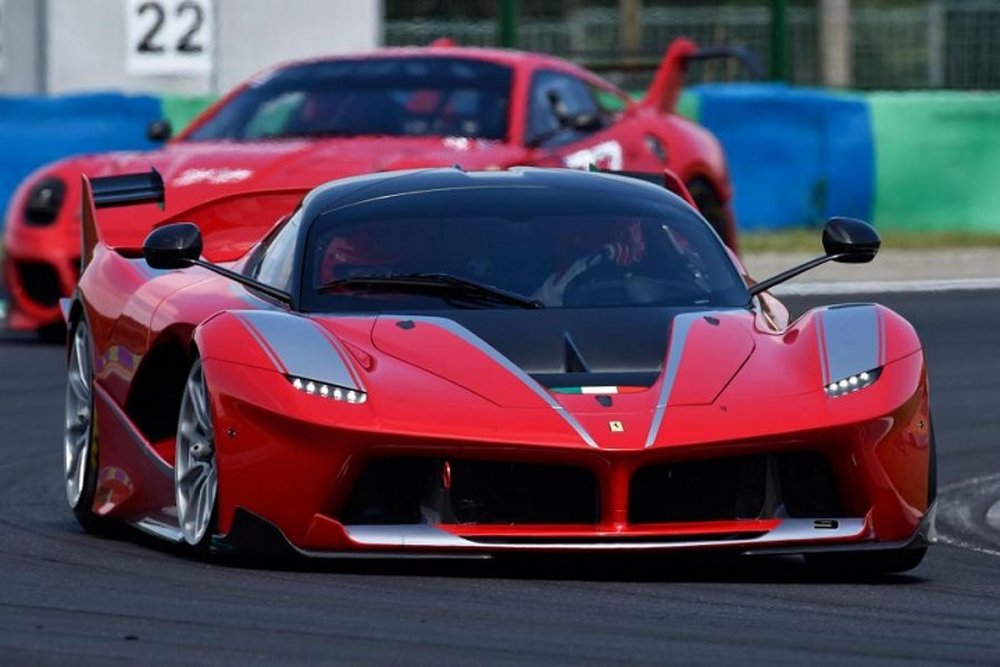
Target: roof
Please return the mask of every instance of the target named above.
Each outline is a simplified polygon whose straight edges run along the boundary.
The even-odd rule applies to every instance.
[[[635,178],[577,170],[527,167],[516,167],[508,170],[466,171],[456,167],[376,173],[329,182],[314,189],[303,201],[306,218],[312,218],[328,211],[391,196],[452,189],[456,190],[489,187],[543,187],[564,190],[586,191],[590,194],[608,198],[621,197],[632,199],[657,199],[669,205],[690,208],[683,200],[666,189]]]

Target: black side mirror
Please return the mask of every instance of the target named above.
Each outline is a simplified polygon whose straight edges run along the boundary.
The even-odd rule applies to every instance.
[[[881,241],[877,231],[866,222],[851,218],[831,218],[825,225],[822,238],[825,254],[808,261],[749,287],[750,296],[754,296],[804,272],[830,261],[849,263],[861,263],[870,262],[876,255],[880,247]]]
[[[851,218],[836,217],[830,219],[824,227],[822,241],[826,255],[834,261],[846,263],[863,263],[870,262],[876,255],[880,247],[881,241],[877,231],[870,225],[863,221]]]
[[[148,265],[155,269],[176,269],[188,267],[196,262],[201,256],[203,245],[200,229],[194,223],[181,222],[166,225],[152,231],[143,242],[143,255]]]
[[[156,142],[163,142],[171,138],[172,134],[172,125],[169,120],[161,119],[149,123],[146,133],[148,140]]]

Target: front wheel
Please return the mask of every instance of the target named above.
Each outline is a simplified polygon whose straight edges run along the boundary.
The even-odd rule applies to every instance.
[[[69,353],[64,422],[64,477],[67,502],[81,526],[88,532],[105,532],[109,527],[109,521],[93,512],[99,465],[99,459],[96,414],[94,408],[93,355],[90,335],[85,322],[81,322],[73,331]]]
[[[200,359],[196,359],[188,376],[181,402],[176,442],[175,463],[175,482],[176,504],[179,526],[186,542],[201,552],[207,552],[216,524],[216,502],[218,482],[214,435],[209,398],[203,366]]]

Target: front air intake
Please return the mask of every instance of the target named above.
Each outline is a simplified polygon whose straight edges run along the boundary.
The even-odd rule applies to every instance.
[[[371,462],[362,472],[338,518],[347,525],[371,525],[433,523],[471,525],[597,524],[599,517],[599,496],[596,478],[589,470],[573,466],[538,464],[518,462],[392,457]]]

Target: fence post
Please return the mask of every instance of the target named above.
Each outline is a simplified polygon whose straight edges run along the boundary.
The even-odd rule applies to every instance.
[[[788,31],[787,20],[787,0],[771,0],[770,43],[770,75],[772,80],[783,81],[788,79],[787,38]]]
[[[498,41],[501,46],[507,48],[515,48],[517,44],[517,17],[518,11],[517,0],[500,0],[498,16]]]
[[[851,0],[819,0],[819,42],[823,85],[835,87],[850,87],[853,81],[852,53]]]

